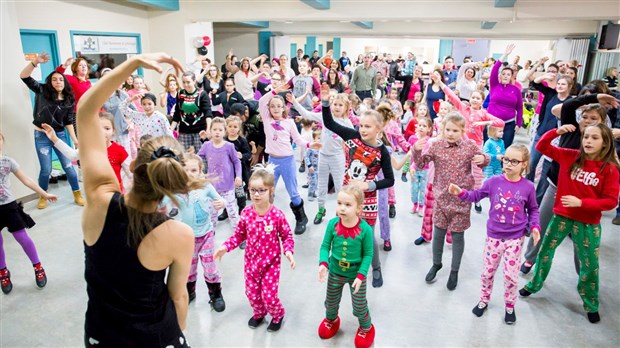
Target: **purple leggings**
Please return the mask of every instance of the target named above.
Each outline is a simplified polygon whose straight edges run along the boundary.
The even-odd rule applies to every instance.
[[[27,233],[25,229],[22,229],[11,233],[18,243],[20,244],[24,251],[31,261],[33,265],[40,262],[34,243]],[[6,268],[6,257],[3,244],[3,239],[1,231],[0,234],[0,269]]]

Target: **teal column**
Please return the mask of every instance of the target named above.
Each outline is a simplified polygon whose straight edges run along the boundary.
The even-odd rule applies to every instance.
[[[258,48],[259,54],[265,54],[270,55],[270,39],[272,35],[272,31],[260,31],[259,34],[259,46]]]
[[[443,64],[443,61],[446,56],[452,55],[453,44],[453,40],[448,40],[442,39],[440,40],[439,51],[439,55],[438,59],[439,59],[438,63]]]
[[[341,38],[339,37],[334,37],[333,39],[333,43],[334,59],[339,59],[341,56]]]
[[[318,53],[319,57],[322,57],[323,55],[323,46],[324,45],[320,44],[318,46]]]
[[[291,43],[290,46],[290,52],[289,59],[291,59],[297,55],[297,44],[295,43]]]
[[[307,36],[306,39],[305,54],[312,56],[314,50],[317,50],[316,37],[317,36]]]

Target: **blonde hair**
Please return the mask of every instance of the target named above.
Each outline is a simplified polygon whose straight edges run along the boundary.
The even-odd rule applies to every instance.
[[[429,118],[430,120],[430,111],[429,106],[425,103],[420,103],[420,104],[416,106],[415,117],[416,118],[418,118],[420,107],[422,106],[426,108],[426,114],[425,118]]]
[[[491,139],[492,136],[493,138],[497,136],[498,136],[499,130],[500,132],[503,128],[504,127],[499,127],[489,126],[487,131],[488,135]]]
[[[259,179],[262,180],[263,184],[268,187],[273,188],[275,185],[275,178],[274,171],[276,166],[269,164],[265,166],[261,164],[253,166],[252,174],[248,182]]]
[[[160,202],[166,195],[174,204],[179,205],[174,194],[185,194],[190,191],[204,187],[207,182],[203,179],[193,179],[188,176],[183,167],[184,160],[182,146],[171,136],[161,136],[150,139],[142,145],[137,154],[134,165],[134,175],[131,193],[134,207],[143,207],[152,202]],[[137,247],[148,232],[155,228],[162,218],[161,213],[146,213],[126,205],[129,219],[127,239],[130,246]],[[158,152],[160,156],[156,157]]]
[[[528,174],[530,170],[529,166],[530,158],[530,154],[529,150],[525,145],[519,144],[511,144],[506,150],[512,149],[516,150],[520,152],[522,156],[522,160],[524,164],[524,167],[521,173],[522,176]],[[496,127],[492,127],[490,128],[494,128]]]
[[[382,116],[383,122],[384,125],[388,123],[390,121],[396,119],[396,115],[393,111],[390,104],[386,103],[382,103],[377,107],[376,112],[377,112]]]
[[[201,173],[203,170],[204,164],[202,158],[197,155],[197,154],[190,152],[186,152],[182,155],[184,156],[183,167],[185,167],[186,163],[190,161],[197,161],[198,163],[199,169]]]
[[[115,130],[114,116],[110,113],[106,112],[100,112],[99,114],[99,118],[101,119],[108,120],[111,124],[112,128],[115,132],[116,128]]]
[[[345,185],[341,188],[340,192],[344,193],[348,195],[352,196],[357,204],[358,208],[360,208],[363,206],[364,196],[364,192],[359,188],[355,186],[349,185]]]
[[[360,118],[363,117],[370,117],[374,119],[376,123],[379,128],[383,129],[384,125],[384,123],[382,115],[378,112],[374,110],[367,110],[362,113],[362,114]]]
[[[343,93],[338,93],[340,94],[337,94],[333,97],[331,102],[333,103],[334,101],[339,100],[343,102],[345,106],[345,115],[346,115],[351,106],[351,102],[348,95]]]
[[[178,90],[180,86],[177,76],[171,73],[169,73],[166,77],[165,81],[165,85],[164,87],[166,92],[170,92],[169,85],[170,87],[170,81],[173,80],[176,82],[177,86],[177,90]]]
[[[452,123],[458,126],[464,131],[466,127],[466,121],[465,119],[460,113],[456,112],[450,112],[445,116],[443,121],[444,125],[447,125],[447,123]]]
[[[224,130],[226,127],[226,123],[227,123],[225,119],[221,117],[214,117],[211,122],[210,127],[209,129],[212,130],[213,126],[216,124],[220,124],[224,125]]]
[[[232,115],[228,117],[225,120],[226,125],[228,126],[230,123],[237,122],[241,128],[242,122],[241,118],[237,116]]]

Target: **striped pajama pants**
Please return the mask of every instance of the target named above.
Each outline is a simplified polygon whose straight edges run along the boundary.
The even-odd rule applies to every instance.
[[[353,294],[354,288],[351,286],[356,278],[350,278],[337,275],[332,272],[329,272],[327,286],[327,293],[325,302],[326,312],[326,318],[329,320],[335,320],[338,316],[339,307],[342,296],[343,289],[345,284],[349,284],[351,294],[353,311],[353,315],[358,318],[360,326],[364,329],[369,329],[371,325],[371,319],[366,298],[367,286],[367,279],[363,280],[359,290],[356,294]]]
[[[433,184],[429,183],[426,188],[425,204],[424,209],[423,221],[421,233],[421,237],[423,237],[425,241],[429,242],[432,240],[433,230],[433,209],[434,205]],[[449,230],[446,235],[446,241],[451,244],[452,240],[451,232]]]
[[[195,246],[188,279],[188,282],[195,282],[197,279],[197,273],[198,259],[201,263],[204,271],[204,279],[210,283],[220,283],[222,280],[213,257],[214,249],[214,239],[215,231],[211,230],[206,235],[199,237],[195,237]]]
[[[329,175],[332,175],[335,187],[335,192],[338,193],[343,185],[345,173],[345,158],[344,152],[337,155],[327,155],[320,152],[318,167],[318,201],[319,207],[325,207],[328,189]]]

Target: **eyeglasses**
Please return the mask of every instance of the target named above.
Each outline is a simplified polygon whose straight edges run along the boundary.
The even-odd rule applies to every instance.
[[[514,159],[503,158],[502,161],[505,164],[509,164],[513,166],[516,166],[520,164],[520,163],[524,163],[526,161],[521,161]]]
[[[283,80],[280,79],[276,79],[272,78],[271,81],[275,81],[278,82]]]
[[[261,189],[256,189],[250,188],[249,191],[251,195],[262,195],[268,191],[270,190],[268,189],[263,188]]]

